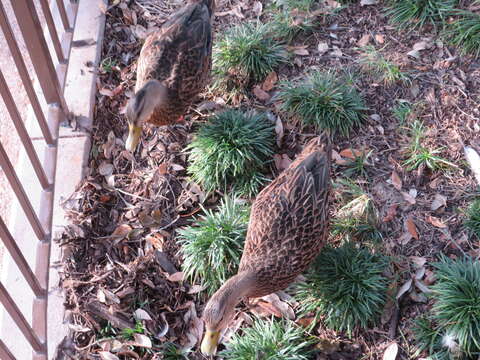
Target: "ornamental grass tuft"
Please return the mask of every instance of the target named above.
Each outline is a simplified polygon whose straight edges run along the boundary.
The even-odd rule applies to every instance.
[[[193,225],[178,230],[180,251],[183,256],[182,270],[191,282],[198,283],[206,288],[209,295],[213,294],[227,279],[236,274],[242,253],[249,219],[249,206],[240,204],[227,196],[216,211],[205,210],[205,214],[197,219]]]
[[[298,116],[305,125],[313,125],[318,129],[324,129],[339,133],[343,135],[347,135],[353,127],[360,125],[365,117],[365,112],[366,108],[363,99],[354,86],[346,82],[335,73],[327,71],[315,71],[306,79],[299,83],[289,81],[282,84],[278,97],[282,102],[282,109],[293,115]]]
[[[275,70],[279,65],[288,61],[288,53],[284,45],[273,37],[273,29],[270,23],[264,24],[257,22],[252,23],[247,23],[235,26],[227,30],[216,42],[214,46],[213,57],[213,73],[215,78],[214,87],[221,90],[232,91],[244,89],[256,82],[261,82],[270,72]]]
[[[436,269],[435,273],[437,280],[431,287],[430,295],[434,302],[430,312],[427,316],[417,321],[415,332],[420,351],[426,350],[436,359],[462,358],[473,359],[480,354],[480,264],[478,260],[466,257],[461,259],[453,260],[442,255],[439,262],[433,264]]]
[[[274,152],[275,140],[274,124],[263,114],[244,113],[238,110],[228,110],[211,117],[208,123],[202,125],[197,132],[193,141],[186,147],[190,154],[188,171],[194,181],[199,183],[208,191],[219,190],[223,191],[232,190],[240,195],[254,196],[267,180],[263,174],[267,164],[271,161]]]
[[[390,282],[383,274],[389,263],[386,257],[364,248],[357,248],[353,243],[349,242],[338,248],[326,247],[322,251],[306,275],[306,282],[297,284],[295,298],[299,300],[302,314],[314,312],[316,318],[322,318],[326,326],[337,331],[344,331],[349,337],[357,327],[366,328],[378,319],[382,311],[387,298],[387,289]]]
[[[235,334],[227,345],[227,349],[221,352],[220,355],[223,359],[230,360],[253,360],[257,359],[280,360],[305,360],[310,359],[311,351],[313,344],[312,340],[308,339],[308,335],[304,334],[302,329],[296,326],[293,322],[286,320],[277,321],[272,319],[268,320],[255,319],[253,326],[243,329],[243,334]]]

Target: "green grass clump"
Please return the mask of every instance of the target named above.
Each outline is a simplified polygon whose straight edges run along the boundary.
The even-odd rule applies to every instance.
[[[467,218],[465,222],[465,226],[476,236],[480,239],[480,199],[477,199],[472,203],[467,212]]]
[[[415,120],[408,129],[412,140],[407,150],[407,159],[403,162],[409,172],[410,171],[417,169],[421,166],[425,166],[431,170],[437,170],[446,167],[455,165],[445,159],[438,156],[442,149],[434,149],[432,150],[422,144],[422,143],[425,138],[425,133],[426,129],[421,121]]]
[[[288,10],[280,10],[272,15],[271,25],[272,31],[272,35],[274,38],[281,39],[291,42],[297,35],[301,33],[306,34],[311,33],[315,27],[314,19],[306,15],[302,18],[296,17]]]
[[[227,110],[210,118],[209,122],[200,127],[192,143],[188,145],[187,149],[190,153],[188,171],[191,175],[193,180],[201,184],[207,191],[220,190],[226,190],[230,187],[239,194],[252,196],[263,186],[266,180],[262,172],[272,157],[274,151],[275,139],[274,125],[262,114],[244,113],[238,110]]]
[[[232,90],[245,88],[253,83],[262,81],[266,75],[288,60],[288,54],[284,45],[272,37],[271,23],[265,24],[257,22],[255,23],[248,23],[235,26],[226,31],[215,43],[213,54],[213,72],[215,76],[215,82],[214,87],[224,90]]]
[[[394,116],[398,121],[400,126],[404,126],[414,112],[414,108],[411,103],[410,103],[406,101],[398,101],[398,104],[394,107],[392,108],[392,112]]]
[[[190,281],[200,284],[206,288],[209,295],[213,294],[226,280],[236,273],[240,260],[247,229],[249,216],[249,207],[238,203],[226,197],[216,211],[206,210],[204,215],[197,219],[194,225],[183,228],[178,231],[183,259],[182,270]]]
[[[439,262],[435,263],[437,281],[430,287],[431,291],[430,295],[435,301],[427,320],[423,319],[417,322],[416,336],[419,346],[423,350],[428,350],[436,359],[449,358],[448,355],[458,358],[476,358],[480,352],[480,261],[467,258],[452,260],[442,255]]]
[[[333,237],[345,237],[350,240],[370,241],[374,243],[380,241],[383,237],[377,226],[378,224],[378,212],[370,195],[363,190],[360,186],[349,180],[341,179],[335,183],[335,187],[336,191],[339,195],[339,206],[337,211],[331,222],[331,233]]]
[[[281,7],[286,10],[293,11],[291,10],[297,9],[306,12],[311,11],[317,0],[275,0],[274,2],[276,6]]]
[[[307,274],[305,283],[298,283],[295,297],[301,302],[301,312],[306,313],[314,312],[316,317],[323,317],[324,324],[337,331],[345,331],[349,337],[357,326],[365,328],[377,320],[387,299],[388,280],[383,274],[389,264],[386,257],[363,248],[356,248],[353,243],[347,243],[338,248],[326,247],[322,251]]]
[[[305,125],[313,125],[318,129],[325,129],[347,135],[354,126],[360,125],[365,116],[364,112],[366,109],[363,99],[356,89],[345,82],[336,74],[332,72],[326,72],[314,71],[307,79],[300,83],[286,82],[282,84],[278,97],[282,102],[282,109],[299,117]]]
[[[445,22],[446,19],[453,11],[458,2],[457,0],[391,0],[391,1],[386,13],[390,18],[392,22],[397,24],[402,28],[411,27],[415,28],[420,27],[428,23],[435,25],[440,22]]]
[[[471,54],[476,57],[480,57],[480,14],[459,10],[454,13],[460,17],[449,24],[445,33],[447,40],[454,45],[460,47],[463,53],[467,54]]]
[[[189,350],[184,350],[178,347],[176,344],[169,342],[170,343],[165,343],[162,347],[162,359],[165,360],[188,360],[189,358],[188,356],[191,351]]]
[[[292,322],[287,320],[277,321],[256,319],[252,327],[245,328],[242,335],[236,333],[227,345],[227,349],[220,353],[221,358],[228,360],[253,360],[257,359],[274,360],[305,360],[310,359],[312,341],[305,338],[302,329],[298,327]]]
[[[398,82],[409,82],[410,80],[407,74],[401,71],[399,67],[395,64],[388,60],[378,51],[372,46],[368,46],[363,50],[365,51],[360,60],[360,64],[361,64],[364,70],[370,73],[376,78],[378,82],[382,82],[386,85],[391,85]]]

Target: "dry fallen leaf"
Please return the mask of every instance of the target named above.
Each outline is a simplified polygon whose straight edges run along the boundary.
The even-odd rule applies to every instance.
[[[426,261],[426,259],[425,257],[411,256],[410,255],[410,259],[411,259],[413,264],[415,267],[416,268],[421,268],[425,265]]]
[[[135,319],[138,320],[142,321],[143,320],[152,321],[152,319],[148,313],[144,310],[140,308],[133,313]]]
[[[103,176],[108,176],[112,175],[114,169],[113,165],[105,161],[104,161],[99,165],[98,170],[99,174]]]
[[[307,56],[309,55],[309,51],[305,48],[298,48],[294,50],[293,49],[293,53],[297,55],[303,56]]]
[[[270,95],[259,87],[258,85],[254,87],[253,92],[256,97],[260,100],[262,101],[266,101],[270,99]]]
[[[134,338],[134,346],[136,346],[146,348],[150,348],[152,347],[152,343],[150,338],[143,334],[135,333],[133,334]]]
[[[319,51],[320,56],[324,54],[328,51],[329,47],[328,43],[324,42],[320,42],[317,47],[318,53]]]
[[[284,134],[284,129],[282,121],[280,117],[278,115],[277,117],[275,127],[275,131],[277,136],[276,139],[277,146],[280,148],[281,147]]]
[[[340,156],[348,158],[352,160],[354,160],[357,158],[362,156],[364,151],[352,149],[350,148],[346,148],[340,152]]]
[[[342,158],[338,152],[332,149],[332,160],[334,160],[336,164],[340,165],[344,165],[348,163],[348,161]]]
[[[417,240],[419,240],[419,234],[418,234],[416,226],[412,217],[408,217],[406,221],[406,227],[411,236]]]
[[[372,5],[376,5],[378,2],[378,0],[361,0],[360,4],[362,5],[360,6]]]
[[[426,218],[427,222],[428,222],[434,226],[438,228],[445,228],[448,226],[442,222],[439,218],[432,216],[428,215]]]
[[[384,44],[385,41],[384,36],[385,35],[380,34],[376,34],[375,37],[375,41],[380,44]]]
[[[397,214],[396,209],[397,211],[398,204],[393,204],[388,208],[386,216],[383,218],[383,222],[388,222],[393,220]]]
[[[367,45],[369,43],[370,39],[370,34],[364,34],[357,43],[358,46],[363,47]]]
[[[398,352],[398,344],[395,342],[393,342],[387,347],[383,355],[383,360],[395,360],[397,356]]]
[[[275,71],[271,71],[267,76],[262,85],[262,89],[265,91],[271,91],[274,87],[278,80],[278,77],[276,72]]]
[[[415,283],[415,285],[418,289],[424,293],[429,293],[431,290],[420,280],[414,279]]]
[[[407,201],[409,204],[414,205],[416,202],[415,197],[414,197],[409,193],[405,192],[401,192],[402,195],[405,201]]]
[[[255,1],[252,7],[252,11],[254,12],[257,17],[261,16],[263,8],[263,6],[261,2],[259,1]]]
[[[401,190],[402,186],[402,181],[400,177],[399,176],[396,171],[393,171],[391,175],[391,181],[393,186],[399,191]]]
[[[412,281],[414,280],[410,279],[402,285],[397,294],[396,297],[397,301],[399,299],[407,292],[411,289],[412,283]]]
[[[184,280],[185,276],[183,272],[177,272],[167,276],[167,280],[174,282],[180,282]]]

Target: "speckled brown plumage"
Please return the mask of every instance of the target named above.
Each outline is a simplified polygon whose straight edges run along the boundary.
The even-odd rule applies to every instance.
[[[162,82],[168,89],[168,101],[162,106],[154,110],[147,122],[160,126],[174,123],[183,115],[197,95],[202,91],[209,80],[211,67],[212,39],[211,23],[215,6],[215,0],[190,0],[187,5],[178,11],[157,31],[148,36],[141,50],[137,65],[137,77],[135,92],[139,91],[146,82],[151,79],[156,79]]]
[[[319,138],[312,139],[291,165],[260,193],[253,205],[244,250],[240,264],[239,273],[246,271],[250,274],[254,274],[256,286],[250,290],[246,297],[260,297],[285,288],[301,273],[305,270],[320,251],[327,237],[328,229],[328,210],[329,206],[331,147],[325,136],[323,139]]]

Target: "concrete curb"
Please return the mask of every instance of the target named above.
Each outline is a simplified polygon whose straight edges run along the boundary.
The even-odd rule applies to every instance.
[[[95,101],[97,68],[100,60],[103,41],[106,17],[102,11],[108,0],[79,0],[77,16],[64,92],[68,108],[76,119],[80,119],[83,130],[77,131],[70,127],[60,125],[57,141],[57,168],[55,178],[55,184],[49,278],[48,315],[48,359],[62,359],[66,358],[57,348],[68,335],[69,327],[64,315],[64,294],[58,286],[60,275],[56,266],[62,259],[62,251],[55,239],[59,238],[67,224],[61,204],[62,200],[70,196],[84,177],[91,146],[91,133]],[[10,257],[6,256],[1,280],[6,286],[15,302],[24,315],[27,321],[32,322],[32,303],[33,293]],[[34,268],[36,255],[35,236],[18,203],[14,202],[10,214],[13,234],[30,267]],[[4,311],[0,308],[0,336],[17,359],[32,359],[32,349],[16,325],[8,315],[2,318]],[[18,162],[14,166],[33,207],[38,213],[41,189],[25,152],[21,149]],[[49,150],[46,146],[32,110],[25,124],[40,159],[44,157]]]
[[[64,316],[63,306],[64,300],[63,291],[57,287],[61,276],[55,267],[55,263],[63,260],[63,252],[56,241],[61,235],[65,226],[68,225],[61,203],[71,195],[84,177],[91,147],[91,134],[95,102],[97,70],[100,61],[106,18],[101,9],[101,4],[106,4],[106,0],[80,0],[73,41],[79,44],[86,43],[93,45],[72,47],[69,68],[66,79],[65,96],[70,111],[76,119],[81,119],[81,125],[84,130],[76,131],[71,128],[60,125],[58,144],[58,154],[52,230],[53,237],[51,259],[49,290],[49,309],[48,313],[49,335],[49,358],[63,359],[62,349],[60,345],[68,334],[68,320]]]

